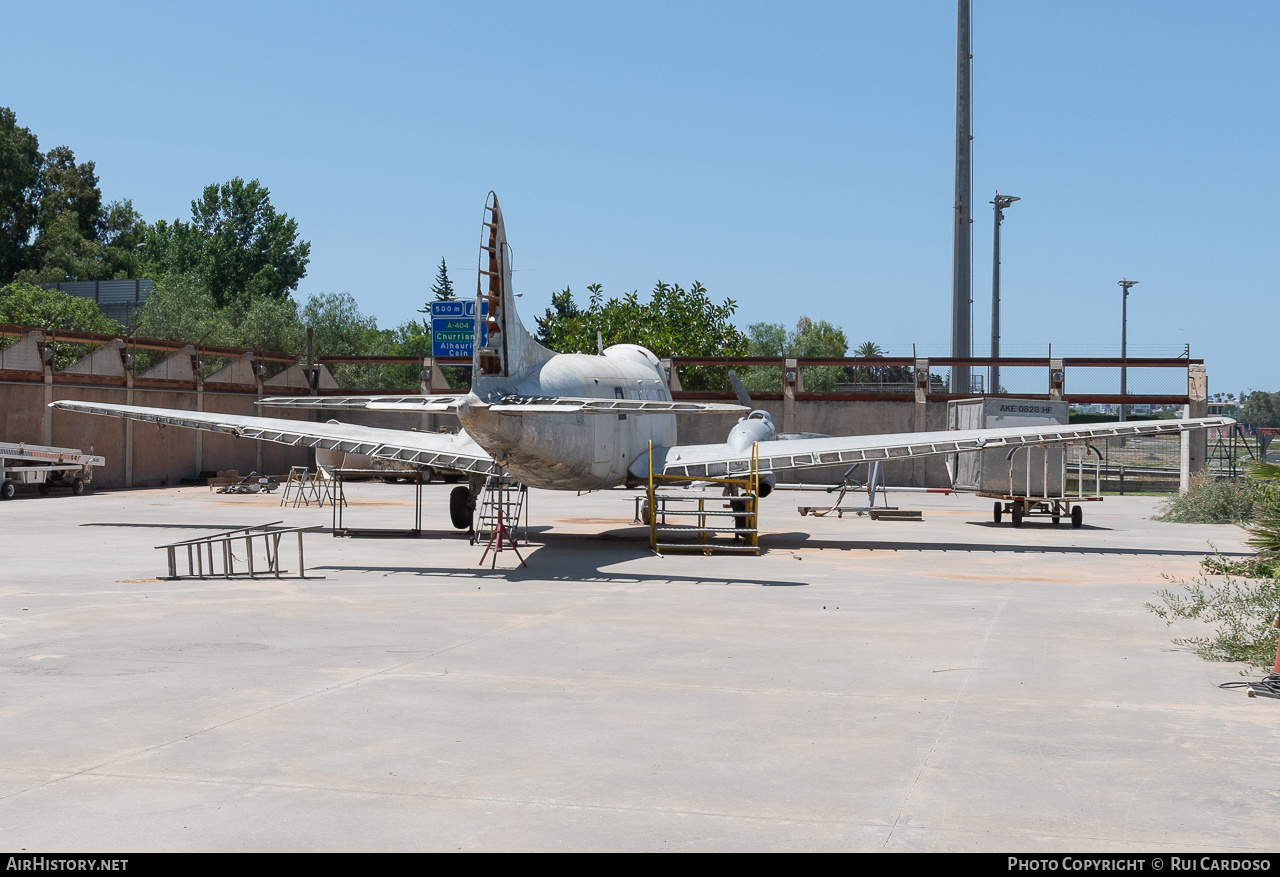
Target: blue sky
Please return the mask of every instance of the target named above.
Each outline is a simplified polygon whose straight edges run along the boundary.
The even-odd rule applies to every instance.
[[[0,98],[47,148],[64,144],[96,165],[106,199],[129,198],[148,220],[184,218],[203,186],[236,176],[260,180],[312,244],[312,261],[298,295],[347,290],[386,327],[417,316],[443,256],[461,293],[473,291],[483,199],[494,188],[504,208],[526,318],[542,311],[555,290],[600,282],[611,295],[699,279],[715,299],[734,298],[739,325],[809,316],[842,325],[854,345],[872,339],[893,353],[946,354],[949,346],[954,98],[955,3],[682,3],[222,4],[5,4],[7,72]],[[974,352],[989,350],[992,193],[1020,195],[1003,226],[1002,352],[1119,353],[1120,277],[1140,280],[1129,300],[1129,341],[1135,355],[1175,355],[1185,346],[1207,360],[1211,392],[1280,388],[1276,330],[1280,113],[1280,4],[1028,3],[974,0]]]

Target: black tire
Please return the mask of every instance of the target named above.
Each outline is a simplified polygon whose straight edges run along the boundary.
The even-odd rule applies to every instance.
[[[1081,506],[1077,505],[1071,509],[1071,526],[1075,529],[1082,527],[1083,519],[1083,512]]]
[[[13,498],[16,492],[16,487],[13,481],[6,479],[0,482],[0,500],[8,500]]]
[[[472,526],[472,510],[470,504],[470,489],[465,486],[454,487],[450,494],[450,516],[451,522],[456,529],[463,530],[470,530]]]
[[[72,494],[76,496],[81,496],[85,493],[86,485],[83,479],[77,477],[72,481],[71,488]]]
[[[736,513],[734,517],[734,525],[736,529],[745,529],[749,528],[751,519],[749,515],[740,514],[747,511],[748,501],[744,499],[731,499],[729,503],[732,510]],[[735,539],[746,539],[748,534],[740,533],[734,533]]]
[[[1014,527],[1021,527],[1024,515],[1022,504],[1016,501],[1012,506],[1011,513],[1011,519]]]
[[[422,467],[419,472],[419,478],[422,484],[429,484],[433,481],[435,474],[435,470],[431,467]]]
[[[454,484],[459,482],[463,476],[458,474],[446,474],[442,476],[442,480],[446,483]]]
[[[1052,516],[1052,522],[1055,526],[1060,524],[1061,516],[1056,514]]]
[[[46,481],[40,483],[37,488],[38,492],[41,496],[47,496],[51,493],[52,485]]]
[[[1003,504],[999,501],[995,501],[993,508],[993,519],[994,523],[998,524],[1002,521],[1003,513]]]

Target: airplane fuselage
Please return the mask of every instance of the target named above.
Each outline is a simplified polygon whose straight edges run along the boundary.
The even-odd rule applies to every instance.
[[[458,419],[468,435],[510,473],[526,485],[548,489],[594,490],[621,485],[635,478],[627,471],[648,453],[650,441],[656,447],[672,447],[676,441],[675,414],[553,414],[530,417],[491,412],[483,405],[463,405],[458,408]],[[672,401],[661,363],[653,353],[635,345],[616,345],[605,350],[603,355],[557,354],[526,374],[515,377],[482,377],[472,391],[481,401],[497,400],[505,395]]]

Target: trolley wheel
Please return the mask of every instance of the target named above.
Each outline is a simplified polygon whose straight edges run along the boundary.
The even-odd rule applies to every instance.
[[[435,474],[435,470],[431,467],[428,466],[421,469],[419,473],[419,479],[422,484],[429,484],[434,480]]]
[[[39,494],[42,496],[47,496],[51,493],[52,485],[46,481],[44,482],[40,482],[37,489]]]
[[[1053,514],[1051,519],[1053,524],[1056,526],[1060,523],[1061,517],[1059,514]]]
[[[16,487],[13,481],[6,479],[0,482],[0,500],[8,500],[13,498],[16,492]]]
[[[78,477],[72,480],[71,488],[72,494],[76,496],[81,496],[85,493],[86,485],[83,479]]]
[[[1078,529],[1082,526],[1083,520],[1083,512],[1081,506],[1077,505],[1071,509],[1071,524],[1072,528]]]
[[[456,474],[446,474],[442,476],[442,480],[446,483],[456,483],[460,481],[463,476]]]
[[[1023,524],[1024,511],[1021,503],[1015,501],[1011,508],[1011,519],[1014,527],[1019,527]]]
[[[454,487],[450,494],[450,517],[452,525],[458,530],[470,530],[472,523],[472,510],[470,506],[470,489],[465,486]]]
[[[993,521],[998,524],[1001,522],[1003,514],[1003,504],[999,501],[995,501],[993,509]]]
[[[651,526],[650,509],[649,501],[646,499],[641,502],[640,506],[639,517],[643,525],[647,526]]]

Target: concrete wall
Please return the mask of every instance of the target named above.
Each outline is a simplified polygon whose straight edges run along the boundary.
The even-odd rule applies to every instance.
[[[177,483],[182,477],[195,477],[202,471],[234,469],[275,474],[286,473],[291,465],[307,465],[309,450],[239,438],[227,435],[48,409],[45,401],[71,399],[96,402],[251,415],[265,413],[256,406],[257,394],[203,391],[111,388],[23,382],[0,382],[0,440],[78,448],[104,456],[108,464],[95,471],[95,485],[103,487],[158,486]],[[275,412],[270,416],[307,420],[309,412]]]

